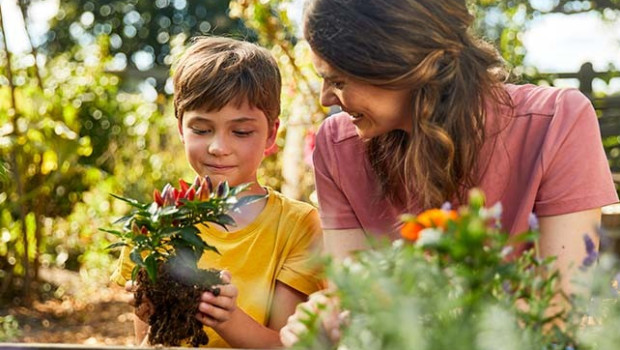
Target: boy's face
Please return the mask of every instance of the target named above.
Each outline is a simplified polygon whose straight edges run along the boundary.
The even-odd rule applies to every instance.
[[[251,107],[246,103],[241,107],[237,107],[230,103],[218,111],[193,110],[185,112],[179,121],[178,126],[188,161],[197,174],[210,176],[215,184],[225,180],[233,187],[243,183],[256,182],[257,169],[262,161],[265,150],[272,146],[275,140],[278,123],[269,128],[267,118],[261,110]]]

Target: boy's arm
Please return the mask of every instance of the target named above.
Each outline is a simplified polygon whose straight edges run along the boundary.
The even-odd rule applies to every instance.
[[[207,326],[212,328],[234,348],[274,348],[282,346],[279,335],[279,329],[285,324],[288,317],[294,312],[296,305],[306,299],[306,295],[276,280],[273,304],[275,308],[271,309],[269,325],[265,326],[257,322],[242,310],[236,306],[237,288],[232,284],[220,285],[220,295],[216,297],[208,291],[202,294],[197,319]]]

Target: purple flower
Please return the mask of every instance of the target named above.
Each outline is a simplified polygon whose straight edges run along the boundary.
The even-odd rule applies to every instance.
[[[446,211],[450,211],[452,208],[452,206],[450,202],[447,201],[443,203],[441,207],[441,210]]]
[[[582,262],[581,269],[584,270],[594,264],[598,257],[598,253],[596,249],[595,245],[593,241],[588,234],[584,234],[584,236],[583,237],[586,249],[586,256],[583,260]]]
[[[535,231],[539,229],[539,224],[538,220],[536,216],[532,211],[529,215],[528,219],[528,223],[531,230]]]

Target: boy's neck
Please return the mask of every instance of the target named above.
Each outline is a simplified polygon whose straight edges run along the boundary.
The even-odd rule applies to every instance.
[[[265,197],[243,206],[234,211],[228,213],[234,220],[236,224],[234,227],[229,227],[230,231],[237,231],[243,229],[255,220],[265,207],[268,199],[268,190],[257,182],[253,182],[248,189],[239,193],[238,197],[243,197],[251,195],[262,195]]]

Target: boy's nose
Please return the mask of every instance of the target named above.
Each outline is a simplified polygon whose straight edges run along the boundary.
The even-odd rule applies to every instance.
[[[208,146],[208,152],[211,154],[215,156],[224,156],[229,154],[230,152],[230,148],[227,143],[225,137],[216,135],[217,136],[213,137],[212,141]]]

